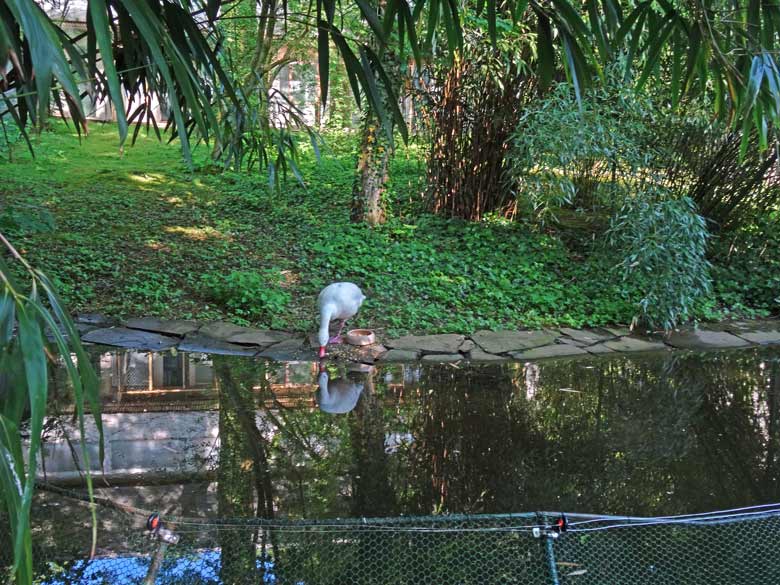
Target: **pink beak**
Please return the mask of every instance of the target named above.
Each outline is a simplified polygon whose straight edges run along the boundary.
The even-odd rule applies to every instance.
[[[321,359],[325,357],[326,353],[326,347],[324,346],[320,346],[319,351],[319,358]]]

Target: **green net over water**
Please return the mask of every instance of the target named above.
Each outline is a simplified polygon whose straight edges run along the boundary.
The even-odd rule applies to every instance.
[[[36,569],[39,584],[250,584],[268,583],[297,585],[362,584],[624,584],[780,584],[780,504],[708,514],[659,518],[604,517],[566,514],[568,528],[560,533],[555,525],[562,519],[560,513],[531,513],[504,515],[413,517],[311,521],[161,517],[161,528],[155,534],[147,530],[147,512],[99,501],[97,550],[90,561],[91,529],[87,503],[64,494],[48,492],[38,499],[35,516]],[[7,532],[0,537],[0,559],[6,567],[11,562]]]

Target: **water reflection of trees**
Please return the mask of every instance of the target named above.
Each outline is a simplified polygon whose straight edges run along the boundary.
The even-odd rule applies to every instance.
[[[777,498],[776,476],[778,361],[750,351],[713,354],[669,354],[662,356],[544,366],[539,390],[535,395],[533,416],[546,440],[546,491],[556,501],[528,502],[532,508],[551,505],[558,509],[641,514],[686,512],[770,501]]]
[[[686,354],[490,366],[478,368],[423,367],[414,380],[406,379],[401,396],[386,381],[383,369],[367,377],[366,387],[352,412],[333,416],[312,408],[291,408],[278,405],[257,415],[270,426],[254,435],[247,431],[249,422],[229,419],[230,404],[222,397],[221,432],[233,433],[234,439],[223,436],[222,449],[241,453],[224,473],[242,473],[262,462],[268,470],[262,484],[246,483],[256,494],[264,494],[263,514],[272,515],[274,508],[291,517],[416,514],[443,512],[487,513],[546,509],[628,514],[677,513],[777,500],[780,372],[779,360],[772,352]],[[260,400],[256,390],[243,397],[246,405],[268,404],[269,388]],[[226,377],[236,380],[240,359],[228,368],[216,368],[221,381]],[[398,447],[388,448],[389,436],[407,437]]]
[[[262,362],[239,361],[221,356],[214,356],[214,367],[218,382],[219,400],[219,425],[220,447],[217,474],[217,491],[218,515],[223,518],[255,517],[269,519],[274,517],[273,490],[269,466],[267,433],[262,432],[257,423],[253,386],[259,381],[266,381],[265,366]],[[221,554],[220,579],[225,583],[255,583],[257,548],[262,559],[266,556],[268,547],[275,548],[275,543],[267,540],[268,533],[264,530],[246,531],[223,530],[219,535]]]

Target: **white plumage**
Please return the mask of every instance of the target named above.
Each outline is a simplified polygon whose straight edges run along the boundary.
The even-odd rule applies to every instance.
[[[354,409],[364,388],[364,383],[351,380],[347,378],[338,378],[330,381],[327,371],[322,371],[319,375],[318,381],[319,389],[317,396],[319,407],[323,412],[334,414],[344,414],[349,412]]]
[[[318,305],[320,317],[320,326],[318,336],[320,348],[319,355],[324,358],[326,345],[332,341],[329,334],[329,326],[332,321],[340,321],[340,326],[337,338],[344,326],[344,322],[355,315],[366,298],[358,286],[349,282],[338,282],[326,286],[320,293],[318,299]]]

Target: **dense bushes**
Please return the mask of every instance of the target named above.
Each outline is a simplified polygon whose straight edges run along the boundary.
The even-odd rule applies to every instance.
[[[227,319],[300,331],[314,330],[316,318],[316,294],[330,280],[350,279],[364,287],[368,297],[356,324],[393,334],[408,332],[466,332],[481,328],[601,325],[630,322],[648,291],[646,280],[634,273],[624,280],[622,258],[599,232],[573,231],[564,226],[530,229],[526,223],[494,219],[472,222],[428,215],[417,209],[424,173],[420,148],[401,149],[391,170],[392,180],[388,195],[392,213],[386,225],[374,228],[349,223],[349,208],[354,140],[343,135],[327,139],[335,152],[316,165],[311,147],[301,143],[301,170],[308,183],[305,189],[292,180],[280,194],[270,190],[266,176],[234,173],[189,175],[181,168],[177,149],[140,136],[138,145],[123,154],[106,154],[114,143],[113,129],[96,127],[81,145],[64,133],[44,133],[35,161],[28,158],[4,167],[1,194],[19,204],[44,206],[55,217],[55,231],[19,230],[14,237],[28,259],[58,279],[72,309],[121,316],[155,315],[168,318]],[[780,277],[780,221],[768,215],[735,231],[715,234],[710,241],[712,292],[695,302],[688,314],[696,320],[777,314]],[[626,245],[643,241],[637,237],[625,239]],[[662,251],[674,260],[675,248]],[[51,170],[43,177],[40,164]]]
[[[286,309],[291,300],[291,294],[280,287],[285,278],[278,270],[269,269],[260,271],[233,271],[226,275],[211,272],[204,274],[201,278],[204,296],[211,299],[225,308],[234,316],[246,322],[262,320],[273,326],[278,326],[284,322],[281,315]]]
[[[441,71],[432,100],[431,148],[428,161],[428,206],[431,211],[447,216],[479,221],[487,214],[498,211],[506,215],[513,213],[515,208],[512,194],[505,189],[506,156],[510,146],[510,137],[523,110],[535,95],[535,83],[521,64],[496,54],[493,47],[486,40],[472,39],[466,56],[457,55],[453,66]]]
[[[780,314],[780,213],[774,212],[745,225],[731,233],[719,235],[713,245],[713,298],[707,313],[703,313],[702,317],[719,319],[743,316],[760,317]]]
[[[518,206],[526,212],[520,215],[544,222],[554,218],[558,209],[568,207],[577,209],[605,207],[610,210],[620,206],[624,198],[633,193],[654,172],[663,156],[663,147],[655,134],[660,114],[651,100],[615,79],[610,78],[610,83],[588,91],[579,105],[570,84],[559,83],[545,96],[528,105],[513,134],[509,159],[511,188],[517,194]]]
[[[705,259],[708,234],[704,219],[697,214],[695,204],[689,198],[667,199],[650,190],[627,200],[613,219],[608,235],[609,241],[622,259],[618,265],[624,280],[630,280],[643,292],[638,304],[639,312],[632,320],[632,325],[640,321],[651,328],[669,330],[692,315],[696,302],[711,292],[709,262]]]

